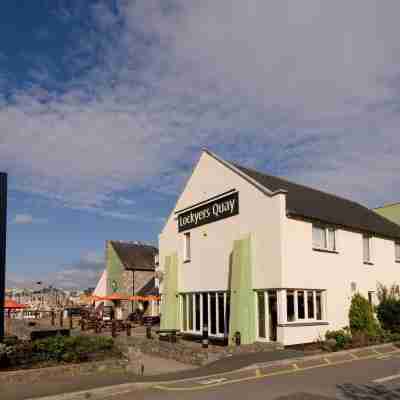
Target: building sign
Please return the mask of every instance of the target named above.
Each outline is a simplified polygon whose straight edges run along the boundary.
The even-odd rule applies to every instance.
[[[184,212],[178,216],[178,231],[180,232],[210,223],[216,221],[230,217],[239,213],[239,198],[238,191],[218,199],[217,199],[188,211]]]

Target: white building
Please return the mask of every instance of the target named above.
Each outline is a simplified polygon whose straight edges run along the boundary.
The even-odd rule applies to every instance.
[[[348,325],[348,312],[352,295],[358,291],[374,302],[377,282],[389,285],[400,282],[400,227],[359,204],[333,195],[257,172],[223,160],[208,151],[204,151],[159,237],[162,304],[161,327],[201,335],[204,324],[208,326],[210,336],[231,339],[235,332],[240,332],[242,343],[251,343],[257,341],[277,341],[285,345],[311,342],[324,337],[326,330],[339,329]]]

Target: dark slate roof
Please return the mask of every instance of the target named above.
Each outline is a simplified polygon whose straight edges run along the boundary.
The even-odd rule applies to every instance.
[[[155,279],[153,276],[137,293],[138,296],[158,296],[159,293],[158,288],[155,287]]]
[[[135,270],[154,271],[155,267],[155,262],[154,258],[155,254],[158,254],[158,249],[153,246],[136,242],[109,241],[110,242],[125,268],[125,269],[130,270]]]
[[[236,164],[232,164],[237,168],[248,176],[253,179],[266,188],[274,192],[280,190],[287,191],[286,210],[288,216],[301,217],[350,228],[356,230],[375,234],[391,238],[400,238],[400,226],[379,215],[361,204],[330,194],[308,187],[288,181],[284,179],[265,174]]]

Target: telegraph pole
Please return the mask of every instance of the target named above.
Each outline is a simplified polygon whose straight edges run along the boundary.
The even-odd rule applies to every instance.
[[[6,268],[6,242],[7,220],[7,173],[0,173],[0,342],[2,341],[5,335],[5,327],[4,325],[5,311],[4,307],[5,303],[5,286],[6,274],[5,276]]]

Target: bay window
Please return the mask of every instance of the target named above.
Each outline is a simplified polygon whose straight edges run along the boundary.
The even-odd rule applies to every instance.
[[[323,297],[324,291],[320,290],[286,290],[287,322],[295,322],[299,321],[303,322],[312,321],[320,321],[324,319],[323,304]]]

